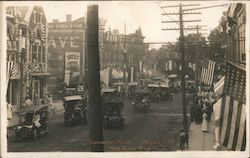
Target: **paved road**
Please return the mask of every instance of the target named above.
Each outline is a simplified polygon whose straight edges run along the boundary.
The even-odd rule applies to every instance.
[[[125,107],[124,112],[127,118],[126,121],[126,129],[113,128],[104,130],[105,146],[105,151],[174,151],[178,150],[179,139],[178,135],[179,131],[182,127],[182,111],[181,94],[176,94],[173,101],[169,101],[157,103],[152,103],[149,113],[142,113],[134,111],[129,101],[125,101]],[[37,151],[41,152],[56,151],[90,151],[89,136],[89,129],[88,125],[81,125],[68,127],[64,125],[62,110],[60,111],[55,119],[49,122],[50,132],[48,136],[43,137],[36,142],[29,141],[14,143],[14,133],[10,134],[8,141],[8,151],[21,151],[26,152]],[[56,106],[62,106],[61,104]]]

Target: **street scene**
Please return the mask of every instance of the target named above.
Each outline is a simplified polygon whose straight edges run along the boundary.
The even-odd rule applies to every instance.
[[[39,3],[33,6],[24,6],[6,5],[5,9],[6,21],[7,48],[6,71],[6,117],[6,134],[7,152],[75,152],[170,151],[186,152],[191,151],[246,151],[247,137],[246,114],[246,20],[247,8],[245,3],[192,3],[188,1],[184,3],[152,1],[142,2],[123,1],[115,2],[102,2],[92,3],[79,1],[75,3]]]

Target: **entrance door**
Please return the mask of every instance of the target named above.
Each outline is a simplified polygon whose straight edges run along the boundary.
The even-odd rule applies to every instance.
[[[34,83],[34,89],[33,96],[33,100],[35,104],[35,105],[39,105],[40,93],[40,87],[41,89],[40,84],[40,80],[35,80]]]

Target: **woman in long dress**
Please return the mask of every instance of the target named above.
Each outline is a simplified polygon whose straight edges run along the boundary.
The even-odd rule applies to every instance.
[[[202,117],[203,117],[202,127],[202,131],[205,132],[209,131],[208,130],[208,123],[207,116],[206,112],[204,112]]]

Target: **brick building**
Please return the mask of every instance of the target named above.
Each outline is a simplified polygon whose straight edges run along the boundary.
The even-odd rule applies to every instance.
[[[47,79],[49,75],[47,71],[47,24],[46,17],[44,13],[43,8],[39,6],[32,7],[6,7],[7,29],[7,74],[8,84],[7,97],[13,105],[20,105],[24,100],[24,96],[29,96],[35,104],[39,104],[39,99],[43,97],[47,91]]]

